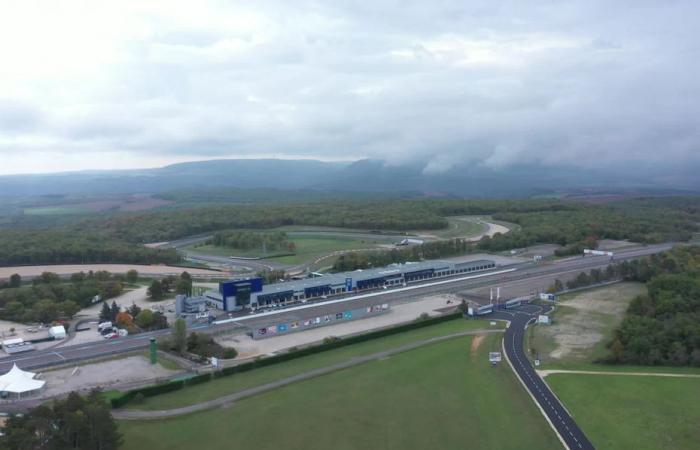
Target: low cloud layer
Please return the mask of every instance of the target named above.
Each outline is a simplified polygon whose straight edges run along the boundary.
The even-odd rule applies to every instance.
[[[228,157],[262,157],[339,159],[380,158],[392,164],[423,163],[425,173],[439,173],[464,162],[502,168],[517,163],[568,164],[628,168],[638,165],[665,168],[700,165],[699,98],[700,40],[695,22],[700,13],[700,4],[692,1],[549,2],[440,1],[407,3],[396,1],[353,2],[281,1],[233,2],[220,1],[22,2],[0,0],[0,52],[3,56],[0,97],[0,173],[151,166],[186,160]]]

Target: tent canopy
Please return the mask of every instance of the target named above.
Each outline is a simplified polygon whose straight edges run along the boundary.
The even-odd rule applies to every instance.
[[[34,378],[36,374],[31,372],[25,371],[19,368],[15,363],[10,371],[0,377],[0,391],[8,392],[18,394],[34,391],[40,389],[44,386],[45,381],[41,380],[35,380]]]

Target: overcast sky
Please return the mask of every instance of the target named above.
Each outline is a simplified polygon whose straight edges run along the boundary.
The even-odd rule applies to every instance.
[[[632,161],[659,166],[700,164],[700,75],[699,1],[686,1],[442,1],[202,1],[62,1],[0,0],[0,173],[12,173],[161,166],[171,162],[228,157],[262,157],[338,159],[379,158],[398,163],[422,161],[426,172],[437,173],[461,161],[497,167],[523,162],[611,165]]]

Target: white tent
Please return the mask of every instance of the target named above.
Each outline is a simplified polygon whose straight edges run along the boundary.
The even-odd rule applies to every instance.
[[[27,395],[40,390],[44,387],[46,381],[33,379],[37,374],[19,369],[15,363],[10,371],[0,377],[0,392],[6,395],[13,395],[20,399],[23,395]]]

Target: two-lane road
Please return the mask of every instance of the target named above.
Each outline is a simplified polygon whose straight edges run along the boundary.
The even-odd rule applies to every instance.
[[[551,308],[534,305],[525,305],[515,309],[504,311],[499,311],[487,317],[511,321],[504,335],[503,346],[507,358],[520,380],[536,402],[565,445],[572,450],[592,450],[594,447],[565,408],[543,380],[537,373],[527,357],[524,347],[524,338],[526,330],[528,324],[535,321],[538,315],[547,311]]]

